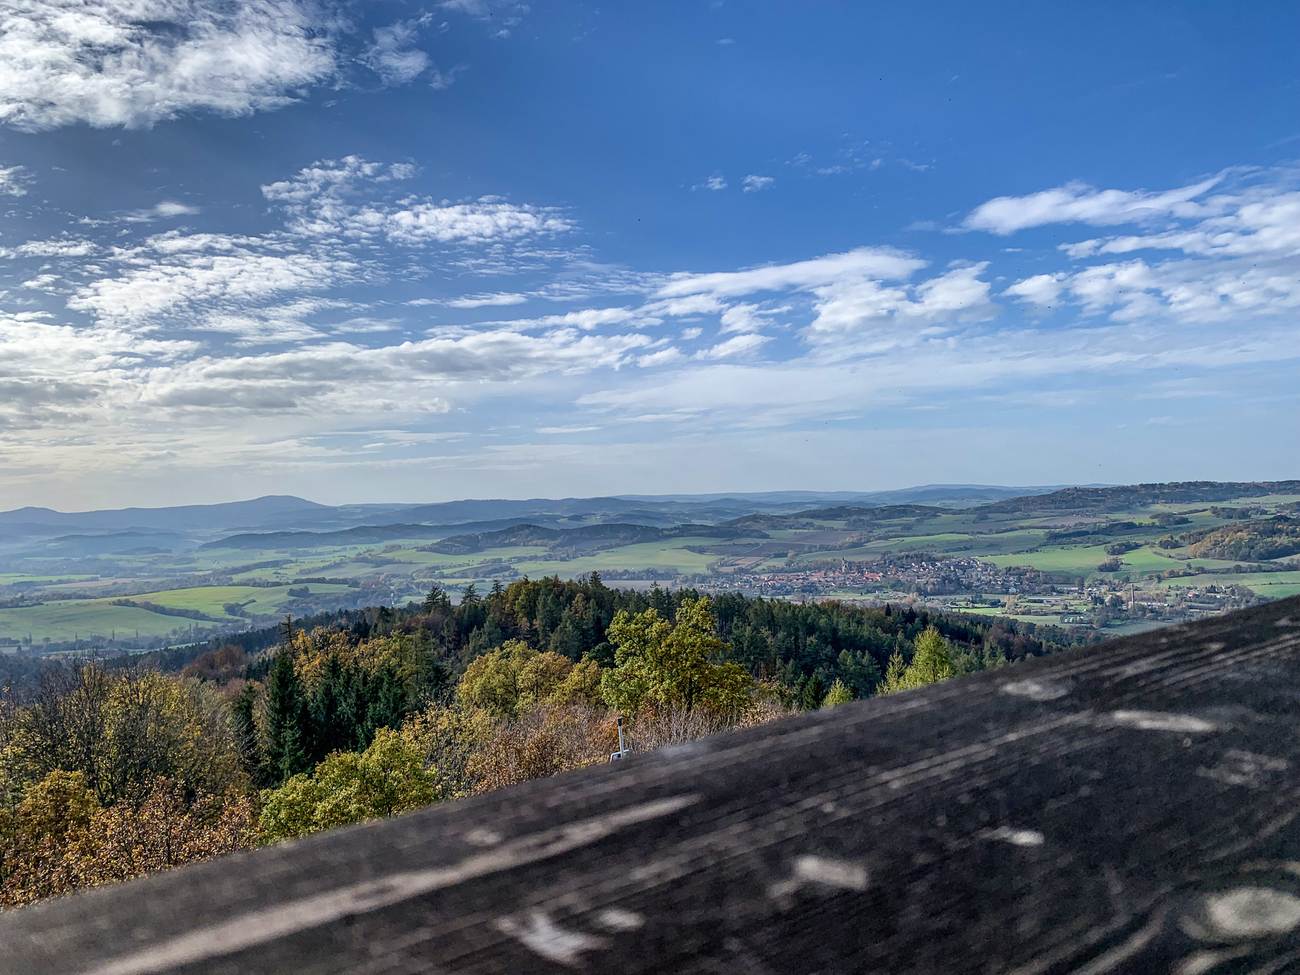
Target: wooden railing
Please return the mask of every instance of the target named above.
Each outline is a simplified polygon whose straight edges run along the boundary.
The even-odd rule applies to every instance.
[[[981,972],[1280,972],[1300,968],[1300,602],[1294,599],[1212,620],[1125,639],[893,697],[863,702],[337,832],[0,915],[0,971],[7,973],[291,972],[296,973],[561,972]]]

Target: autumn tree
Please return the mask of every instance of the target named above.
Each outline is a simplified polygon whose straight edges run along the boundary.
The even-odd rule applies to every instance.
[[[460,798],[478,791],[478,782],[475,776],[475,757],[495,734],[499,721],[486,711],[458,701],[448,705],[434,703],[404,723],[399,732],[410,746],[417,750],[423,767],[434,776],[436,794],[442,798]]]
[[[365,752],[335,752],[308,774],[295,774],[278,789],[265,791],[259,824],[262,841],[271,842],[305,835],[317,831],[388,816],[424,805],[437,798],[435,774],[423,767],[421,752],[406,738],[393,729],[381,729]]]
[[[520,640],[511,640],[473,660],[457,686],[457,699],[470,706],[481,708],[500,718],[514,718],[544,703],[585,702],[591,699],[599,668],[593,661],[576,665],[566,657],[550,651],[537,651]]]
[[[471,754],[468,770],[475,783],[475,791],[488,791],[521,782],[607,761],[611,751],[617,748],[617,734],[614,721],[607,711],[567,706],[543,706],[514,721],[497,723],[491,735]]]
[[[100,664],[90,663],[48,672],[30,701],[7,717],[5,761],[16,780],[32,784],[54,771],[77,772],[101,805],[142,802],[158,777],[172,778],[192,793],[224,793],[244,781],[239,749],[227,702],[210,685],[177,680],[152,671],[108,672]]]
[[[716,634],[716,624],[707,598],[686,599],[678,606],[675,623],[670,623],[653,607],[634,615],[621,610],[608,627],[608,638],[615,648],[615,667],[602,676],[602,693],[608,705],[631,715],[644,706],[688,710],[701,707],[722,712],[742,709],[752,689],[753,679],[738,663],[723,660],[729,648]]]
[[[122,803],[102,807],[81,773],[57,770],[29,787],[12,815],[3,825],[3,858],[0,862],[0,904],[16,905],[145,874],[250,847],[253,840],[254,816],[250,797],[240,794],[190,796],[177,782],[159,777],[138,805]]]

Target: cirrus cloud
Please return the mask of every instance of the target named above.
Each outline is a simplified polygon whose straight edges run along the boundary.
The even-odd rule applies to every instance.
[[[1155,193],[1144,191],[1098,190],[1084,183],[1076,182],[1022,196],[1005,196],[992,199],[980,205],[965,218],[964,225],[967,229],[988,231],[1000,235],[1008,235],[1024,229],[1059,223],[1082,223],[1102,226],[1136,222],[1167,216],[1194,216],[1204,211],[1195,201],[1219,183],[1223,177],[1217,176],[1181,188]]]
[[[337,65],[332,33],[334,22],[322,4],[292,0],[256,0],[244,3],[197,0],[0,0],[0,121],[22,130],[37,131],[81,122],[96,127],[146,127],[196,110],[236,116],[280,107],[294,100],[302,89],[333,76]]]

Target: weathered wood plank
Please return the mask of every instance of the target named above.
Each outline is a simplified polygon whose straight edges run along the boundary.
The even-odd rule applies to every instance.
[[[0,972],[423,973],[444,971],[743,972],[1268,972],[1300,969],[1300,600],[1289,600],[1224,618],[1136,637],[889,699],[866,702],[477,798],[0,916]]]

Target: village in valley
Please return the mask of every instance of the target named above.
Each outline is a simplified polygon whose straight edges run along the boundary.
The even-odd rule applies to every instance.
[[[83,515],[26,511],[0,516],[0,652],[120,651],[174,645],[274,624],[285,616],[313,618],[350,608],[407,605],[437,586],[456,599],[525,578],[577,579],[597,572],[609,587],[684,589],[805,601],[839,600],[864,605],[904,604],[1075,630],[1083,636],[1117,635],[1197,618],[1300,592],[1300,481],[1251,483],[1198,482],[1042,490],[1024,495],[1004,488],[924,488],[878,496],[692,496],[453,502],[426,506],[325,507],[296,499],[273,498],[177,515],[166,509]]]
[[[1047,573],[1027,567],[1002,567],[971,557],[898,557],[869,562],[842,562],[837,566],[733,574],[723,586],[751,594],[794,600],[840,599],[861,604],[912,604],[965,613],[1013,618],[1019,621],[1130,632],[1170,623],[1188,621],[1259,603],[1264,599],[1245,586],[1215,583],[1177,587],[1094,578],[1067,584]],[[714,588],[708,581],[701,588]]]

